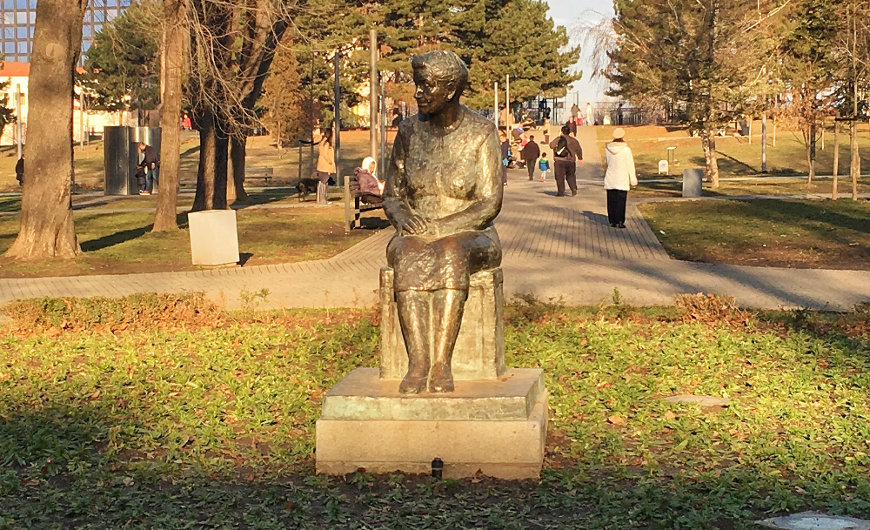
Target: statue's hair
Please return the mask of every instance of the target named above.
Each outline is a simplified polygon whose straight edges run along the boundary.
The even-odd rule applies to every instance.
[[[437,79],[455,83],[456,94],[461,94],[467,86],[468,82],[468,69],[465,63],[456,53],[446,50],[435,50],[424,54],[413,56],[411,60],[412,67],[415,71],[419,70],[429,72]]]

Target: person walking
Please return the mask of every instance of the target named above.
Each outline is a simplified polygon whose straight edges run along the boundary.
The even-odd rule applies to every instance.
[[[541,152],[538,144],[535,140],[534,135],[530,135],[529,140],[522,149],[522,157],[526,164],[530,182],[534,179],[535,166]]]
[[[578,161],[583,162],[582,150],[578,141],[570,135],[570,128],[565,124],[561,129],[561,135],[550,142],[550,147],[553,151],[554,167],[554,172],[557,188],[557,196],[564,196],[566,181],[573,197],[577,194],[576,171],[576,165]]]
[[[625,130],[620,127],[613,130],[613,141],[607,144],[605,150],[607,168],[605,174],[604,185],[607,196],[607,206],[608,220],[611,227],[618,228],[625,228],[625,218],[627,195],[629,189],[637,186],[636,170],[632,152],[628,145],[624,142]]]
[[[335,153],[333,143],[332,129],[331,128],[324,131],[318,148],[318,157],[316,167],[316,176],[318,180],[317,191],[317,204],[323,205],[328,203],[327,198],[327,186],[330,179],[335,177],[337,173],[335,161]]]
[[[542,152],[539,160],[538,161],[538,165],[541,172],[540,182],[544,182],[547,176],[550,169],[550,164],[547,158],[547,152]]]

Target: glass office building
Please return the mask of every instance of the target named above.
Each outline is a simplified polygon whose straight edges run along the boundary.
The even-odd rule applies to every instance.
[[[2,7],[0,22],[0,50],[6,61],[21,62],[29,62],[32,49],[33,34],[35,25],[37,0],[0,0]],[[130,5],[131,0],[90,0],[88,8],[84,16],[83,25],[82,52],[87,51],[90,47],[97,32],[101,29],[103,24],[113,19],[124,9]]]

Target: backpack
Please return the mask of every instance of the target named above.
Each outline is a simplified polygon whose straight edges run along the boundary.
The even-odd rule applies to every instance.
[[[567,157],[569,153],[568,148],[567,139],[563,136],[559,136],[556,147],[554,151],[555,156],[563,157]]]

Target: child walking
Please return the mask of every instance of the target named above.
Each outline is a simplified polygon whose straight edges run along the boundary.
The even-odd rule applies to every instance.
[[[549,162],[546,157],[546,152],[542,152],[540,157],[538,161],[538,165],[541,172],[540,182],[545,182],[550,166]]]

